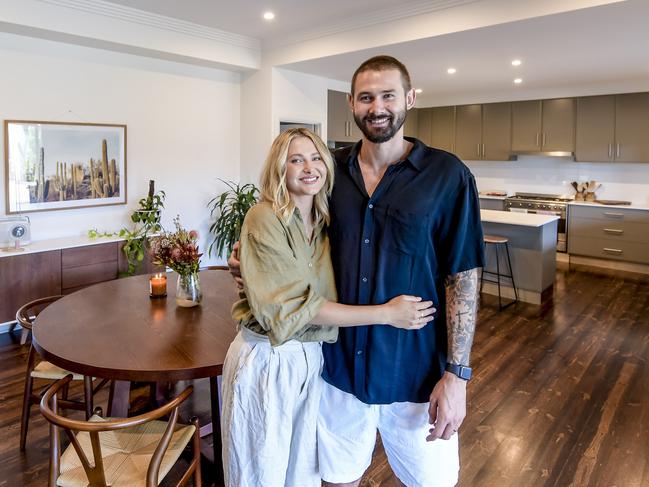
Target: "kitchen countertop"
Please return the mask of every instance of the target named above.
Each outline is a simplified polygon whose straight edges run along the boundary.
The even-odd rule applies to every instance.
[[[559,217],[555,215],[534,214],[528,213],[481,209],[480,212],[482,222],[498,223],[522,226],[535,227],[539,227],[559,219]]]
[[[504,200],[509,196],[495,196],[491,195],[479,194],[479,198],[482,199],[502,200]]]
[[[0,250],[0,258],[5,257],[18,256],[28,254],[57,250],[114,242],[125,240],[121,237],[105,237],[91,238],[87,236],[75,236],[69,237],[37,241],[32,241],[29,245],[23,246],[24,250],[18,251],[12,251]]]

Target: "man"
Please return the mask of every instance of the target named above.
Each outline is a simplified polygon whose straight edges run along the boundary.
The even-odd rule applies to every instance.
[[[414,106],[415,96],[406,67],[390,56],[378,56],[365,61],[353,75],[349,104],[363,137],[355,146],[336,151],[336,179],[330,203],[331,223],[329,231],[339,302],[349,304],[382,303],[399,294],[417,295],[433,302],[438,311],[435,321],[418,331],[405,331],[390,327],[371,325],[340,330],[338,342],[323,345],[325,383],[318,425],[320,471],[326,485],[356,486],[370,463],[378,430],[395,476],[407,486],[452,486],[458,481],[459,463],[457,433],[466,413],[466,381],[470,378],[469,357],[475,327],[477,288],[477,268],[483,266],[483,246],[477,193],[472,173],[454,155],[425,146],[420,140],[402,137],[406,112]]]

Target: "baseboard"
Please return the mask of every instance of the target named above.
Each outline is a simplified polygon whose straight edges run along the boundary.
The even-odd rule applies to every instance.
[[[518,296],[518,300],[524,302],[532,304],[539,305],[542,303],[543,297],[542,293],[521,289],[517,289]],[[513,287],[501,283],[501,298],[508,300],[515,299],[515,295]],[[498,296],[498,288],[497,284],[485,281],[484,280],[482,291],[483,293],[491,295]]]
[[[624,262],[588,257],[570,255],[569,258],[569,263],[609,269],[642,274],[649,275],[649,265],[637,263]]]

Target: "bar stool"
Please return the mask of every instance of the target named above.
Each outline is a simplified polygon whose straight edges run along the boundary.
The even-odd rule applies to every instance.
[[[487,271],[483,268],[481,275],[480,286],[480,292],[482,292],[483,285],[483,281],[491,282],[497,284],[498,288],[499,310],[502,310],[515,303],[518,301],[518,295],[514,280],[509,251],[508,246],[508,238],[494,235],[484,235],[484,241],[485,245],[491,244],[495,245],[496,262],[496,272]],[[502,278],[511,280],[512,286],[514,290],[515,299],[503,306],[502,304],[501,289],[501,282]],[[501,246],[504,246],[506,252],[509,274],[500,273],[499,250]],[[488,278],[485,279],[485,274],[489,276],[495,276],[495,281]]]

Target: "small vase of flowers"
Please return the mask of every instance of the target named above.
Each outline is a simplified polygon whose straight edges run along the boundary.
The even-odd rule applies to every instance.
[[[201,254],[198,250],[197,240],[199,234],[194,230],[188,231],[183,228],[178,216],[174,220],[175,232],[164,232],[158,236],[153,238],[151,246],[153,262],[157,265],[163,265],[170,268],[178,274],[178,278],[176,290],[176,305],[183,307],[192,307],[200,304],[202,297],[199,276],[199,265]]]

